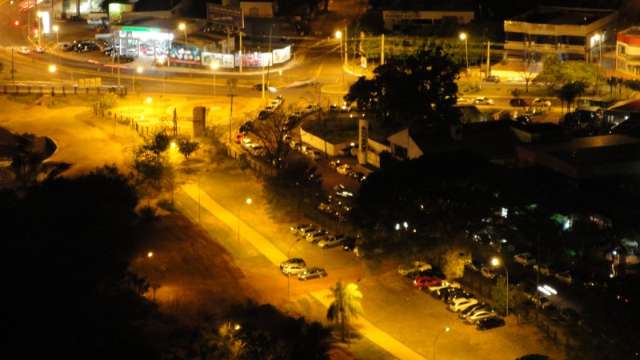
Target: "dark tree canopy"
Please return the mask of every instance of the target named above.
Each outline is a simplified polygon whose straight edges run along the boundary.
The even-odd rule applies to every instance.
[[[377,67],[374,71],[374,79],[359,78],[351,87],[348,94],[344,98],[347,103],[356,103],[360,109],[372,112],[382,119],[384,123],[390,126],[396,125],[424,127],[432,127],[444,129],[449,125],[458,123],[459,115],[455,107],[457,100],[456,96],[458,89],[456,82],[460,67],[440,46],[423,50],[404,58],[393,58],[383,65]]]

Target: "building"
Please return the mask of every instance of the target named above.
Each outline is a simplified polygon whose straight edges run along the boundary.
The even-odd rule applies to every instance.
[[[616,39],[616,70],[620,71],[635,77],[640,77],[640,26],[634,26],[618,33]]]
[[[640,174],[640,139],[624,135],[604,135],[600,136],[577,138],[569,141],[546,144],[520,144],[516,146],[518,159],[522,164],[539,165],[573,178],[588,178],[602,176],[633,174]]]
[[[276,3],[271,0],[251,0],[247,1],[240,1],[239,5],[244,15],[248,17],[271,18],[273,17],[276,10]]]
[[[440,1],[418,2],[410,7],[392,7],[382,10],[382,16],[385,30],[401,30],[411,28],[420,27],[445,23],[462,24],[468,24],[475,18],[473,5],[470,1],[451,0],[449,1]]]
[[[506,53],[510,56],[521,57],[535,55],[556,54],[563,59],[579,59],[588,61],[599,56],[605,45],[608,38],[612,36],[611,29],[618,15],[616,10],[555,7],[547,7],[541,6],[512,19],[504,21],[505,43]]]

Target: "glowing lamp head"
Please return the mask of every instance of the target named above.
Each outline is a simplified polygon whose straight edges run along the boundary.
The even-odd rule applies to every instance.
[[[219,63],[217,62],[212,62],[210,65],[210,69],[214,71],[219,69]]]
[[[496,267],[500,266],[500,262],[501,263],[499,258],[495,257],[494,256],[491,260],[491,265],[495,267]]]
[[[139,74],[143,73],[144,70],[142,66],[138,66],[136,69],[136,72]]]
[[[50,64],[48,67],[48,71],[49,73],[53,73],[57,72],[57,66],[54,64]]]
[[[53,25],[52,28],[53,31],[57,33],[60,30],[59,25]]]
[[[463,41],[465,41],[467,38],[467,34],[464,32],[463,32],[459,34],[459,39]]]
[[[335,38],[339,40],[342,39],[343,33],[342,35],[342,31],[338,30],[335,33]]]
[[[180,31],[185,31],[186,29],[186,24],[184,22],[180,22],[182,23],[179,23],[178,27]]]

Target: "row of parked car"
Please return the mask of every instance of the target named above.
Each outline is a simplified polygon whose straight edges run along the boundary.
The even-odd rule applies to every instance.
[[[445,280],[443,274],[426,262],[420,261],[415,261],[408,266],[399,266],[398,273],[403,276],[413,279],[413,286],[419,289],[429,293],[435,298],[440,299],[447,304],[447,309],[458,314],[458,317],[468,324],[475,325],[478,330],[486,330],[506,325],[504,319],[498,316],[494,310],[488,305],[480,301],[471,293],[465,291],[459,283]]]
[[[291,227],[290,229],[292,234],[301,240],[303,239],[310,243],[316,244],[319,247],[325,249],[340,246],[345,250],[351,251],[355,245],[355,238],[342,234],[333,234],[321,227],[313,224],[299,224]]]

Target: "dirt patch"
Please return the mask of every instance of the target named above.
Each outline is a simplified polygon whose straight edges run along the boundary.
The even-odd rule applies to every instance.
[[[140,241],[139,256],[132,262],[132,270],[148,279],[152,289],[145,295],[156,300],[162,310],[177,315],[186,320],[198,320],[200,314],[220,314],[231,304],[243,302],[248,298],[255,298],[254,290],[248,286],[245,277],[225,248],[211,239],[207,233],[178,213],[161,217],[157,220],[141,227],[138,237]]]

